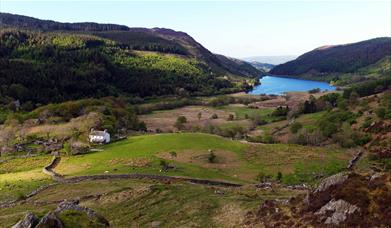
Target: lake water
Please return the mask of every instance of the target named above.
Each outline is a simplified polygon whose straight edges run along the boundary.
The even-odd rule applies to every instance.
[[[260,80],[261,84],[255,87],[249,94],[266,94],[270,95],[273,94],[277,95],[281,95],[286,92],[299,91],[307,91],[313,89],[320,88],[322,91],[327,90],[332,91],[336,89],[335,87],[325,82],[313,81],[309,80],[297,79],[288,78],[272,76],[265,76]]]

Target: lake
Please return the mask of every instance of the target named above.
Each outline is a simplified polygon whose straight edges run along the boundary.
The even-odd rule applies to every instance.
[[[260,79],[261,84],[254,87],[252,91],[249,92],[249,94],[266,94],[270,95],[273,94],[277,95],[281,95],[286,92],[299,91],[306,91],[318,88],[322,90],[322,91],[327,90],[331,91],[336,90],[336,88],[325,82],[314,81],[301,79],[286,78],[282,77],[272,76],[265,76]]]

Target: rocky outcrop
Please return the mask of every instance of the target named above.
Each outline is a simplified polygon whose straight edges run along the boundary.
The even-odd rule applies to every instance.
[[[332,199],[330,192],[337,188],[339,186],[343,185],[343,184],[349,177],[349,173],[339,173],[324,179],[314,191],[308,193],[304,201],[307,206],[309,210],[317,209]]]
[[[35,228],[62,228],[64,227],[61,221],[54,212],[49,212],[43,217]]]
[[[103,224],[108,227],[109,227],[109,222],[102,216],[98,214],[93,210],[89,208],[85,207],[79,205],[79,201],[70,201],[66,200],[62,202],[58,205],[58,206],[54,212],[59,214],[60,213],[67,210],[72,210],[86,213],[89,218],[93,220],[95,220],[102,224]]]
[[[71,211],[76,211],[86,215],[91,223],[98,225],[98,227],[109,227],[109,222],[102,216],[98,214],[93,210],[84,206],[80,206],[78,201],[70,201],[64,200],[66,201],[61,202],[55,210],[49,212],[43,217],[40,220],[33,214],[31,212],[27,213],[25,217],[11,228],[63,228],[64,224],[61,220],[62,216],[73,216],[72,213],[69,215],[64,212]],[[68,218],[71,220],[73,218]]]
[[[307,196],[301,195],[290,199],[288,204],[276,201],[266,201],[256,210],[249,212],[246,216],[244,227],[391,227],[391,186],[391,173],[377,173],[370,175],[363,175],[352,172],[347,172],[334,175],[323,180],[315,190],[309,192]]]
[[[348,165],[347,168],[349,170],[353,169],[353,168],[355,165],[359,160],[363,154],[363,151],[361,150],[357,152],[351,160],[350,160]]]
[[[325,224],[338,225],[341,223],[346,222],[350,220],[355,219],[359,216],[360,209],[356,206],[349,203],[341,199],[340,200],[336,200],[332,199],[332,200],[318,210],[318,211],[314,214],[319,216],[321,221]]]
[[[36,226],[39,221],[39,220],[35,215],[30,212],[28,212],[25,217],[12,227],[13,228],[32,228]]]

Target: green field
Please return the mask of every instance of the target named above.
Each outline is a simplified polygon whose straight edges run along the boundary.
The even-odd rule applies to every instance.
[[[40,157],[20,158],[11,160],[0,164],[0,201],[16,199],[14,198],[19,197],[23,197],[23,195],[30,192],[34,190],[40,186],[45,185],[52,182],[47,175],[42,173],[42,168],[51,161],[51,156],[38,156]]]
[[[252,183],[257,182],[257,178],[261,175],[274,179],[279,171],[283,174],[282,181],[288,184],[293,184],[305,182],[312,183],[316,181],[318,176],[326,176],[337,172],[344,168],[351,157],[351,153],[335,148],[313,147],[285,144],[256,144],[244,143],[208,134],[194,133],[179,133],[175,134],[161,134],[137,136],[101,147],[102,151],[81,155],[63,157],[55,171],[68,177],[82,175],[126,173],[146,173],[222,180],[240,183]],[[41,171],[42,167],[51,159],[47,156],[28,158],[16,169],[12,169],[7,173],[0,174],[0,184],[2,191],[0,199],[4,200],[12,197],[18,197],[29,192],[35,187],[51,182]],[[164,159],[170,166],[176,167],[165,172],[161,172],[162,167],[160,163]],[[217,157],[214,163],[208,162],[209,150],[213,150]],[[12,166],[9,162],[15,163],[19,160],[12,160],[0,165],[0,171]],[[169,156],[172,151],[176,151],[177,157]]]
[[[318,112],[314,113],[300,115],[295,121],[301,123],[305,128],[312,129],[316,128],[316,123],[321,117],[325,112],[323,110],[322,112]],[[258,127],[260,129],[268,132],[272,132],[274,130],[282,127],[289,123],[288,122],[287,120],[282,120],[284,121],[279,121],[271,123]],[[289,130],[289,129],[290,128],[286,129]]]

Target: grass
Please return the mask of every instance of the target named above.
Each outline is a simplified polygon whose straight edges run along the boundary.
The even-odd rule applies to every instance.
[[[237,153],[244,150],[249,146],[237,142],[205,134],[160,134],[154,135],[136,136],[123,141],[105,146],[103,152],[94,153],[80,156],[68,157],[61,162],[56,171],[68,175],[100,174],[108,171],[111,173],[131,173],[135,172],[142,173],[158,173],[161,168],[159,164],[160,159],[155,155],[162,153],[173,151],[180,153],[190,149],[196,151],[205,151],[206,154],[209,149],[229,151]],[[180,175],[203,178],[235,179],[220,173],[218,170],[207,170],[197,165],[185,164],[177,164],[177,171],[172,171],[164,173],[170,175]],[[142,166],[132,165],[131,164],[143,162],[144,160],[147,164]]]
[[[295,173],[295,167],[302,163],[310,163],[314,162],[314,166],[309,168],[309,171],[319,172],[334,164],[337,160],[342,164],[346,164],[351,155],[344,151],[332,148],[314,147],[308,147],[296,145],[283,144],[255,145],[243,143],[207,134],[193,133],[184,133],[180,134],[164,134],[137,136],[126,140],[108,145],[103,147],[104,151],[79,156],[65,157],[55,171],[70,176],[91,174],[116,173],[158,173],[161,168],[159,164],[160,160],[165,159],[170,164],[175,164],[177,170],[170,170],[163,175],[171,175],[213,179],[219,179],[244,183],[253,182],[260,171],[273,176],[280,171],[285,175]],[[225,156],[234,157],[226,164],[208,164],[207,160],[197,160],[197,157],[207,155],[209,149],[219,152]],[[191,153],[190,160],[171,159],[161,155],[174,151],[181,157],[185,153]],[[334,172],[340,171],[336,168]]]
[[[82,201],[82,205],[91,208],[106,218],[112,227],[150,227],[152,222],[159,223],[161,227],[240,227],[247,211],[258,207],[261,202],[267,199],[287,199],[300,193],[277,188],[273,190],[263,190],[245,187],[236,189],[219,188],[181,183],[163,184],[150,181],[130,180],[98,180],[66,185],[57,185],[45,190],[23,205],[18,205],[14,207],[0,209],[1,226],[10,227],[23,217],[26,211],[31,211],[41,217],[50,210],[54,209],[58,201],[96,194],[103,194],[100,197]],[[60,216],[66,226],[71,227],[95,227],[84,215],[73,211],[68,211]],[[41,206],[34,206],[34,201],[47,202]],[[76,222],[80,222],[78,226],[74,226]],[[217,195],[216,191],[223,193]]]
[[[38,167],[43,167],[50,162],[51,158],[50,156],[35,156],[37,157],[32,157],[27,159],[25,158],[16,158],[3,163],[0,163],[0,174],[11,173],[19,172],[28,171],[35,169]]]
[[[58,216],[59,218],[62,222],[64,227],[80,228],[84,227],[93,228],[103,228],[107,227],[105,225],[98,222],[89,218],[86,214],[78,211],[72,210],[67,210]]]
[[[316,123],[321,117],[325,112],[323,111],[321,112],[313,113],[300,115],[300,116],[294,121],[302,123],[305,128],[313,129],[316,128]],[[265,131],[270,132],[277,128],[281,128],[281,127],[286,125],[289,122],[286,120],[282,120],[284,121],[279,121],[271,123],[258,127],[260,129]]]
[[[230,112],[234,112],[237,119],[245,119],[245,117],[246,115],[250,117],[256,115],[258,115],[262,117],[265,121],[270,122],[274,120],[276,118],[270,115],[272,113],[274,109],[270,108],[264,108],[260,109],[250,108],[246,106],[236,105],[228,105],[226,106],[221,106],[216,108],[218,109]]]
[[[312,147],[284,144],[249,144],[220,137],[213,135],[197,133],[180,133],[176,134],[161,134],[137,136],[101,147],[104,151],[75,156],[64,157],[55,171],[67,176],[74,176],[113,173],[139,173],[158,174],[209,179],[216,179],[241,183],[254,183],[260,173],[274,177],[280,172],[284,175],[283,181],[290,184],[294,183],[311,182],[317,181],[314,176],[326,176],[340,171],[347,163],[351,157],[351,153],[334,148]],[[28,193],[37,187],[52,182],[41,170],[43,165],[49,162],[49,156],[26,158],[20,167],[14,169],[15,172],[0,174],[1,200],[20,197],[20,195]],[[174,165],[177,169],[170,169],[166,172],[160,172],[161,168],[160,163],[161,159],[167,161],[170,165]],[[209,163],[207,159],[203,159],[209,154],[208,150],[213,150],[217,156],[217,163]],[[174,159],[167,156],[172,151],[176,151],[178,158]],[[12,166],[17,166],[16,161],[11,160]],[[4,162],[3,168],[11,165]],[[306,173],[310,173],[309,177]]]
[[[38,157],[23,158],[19,158],[4,162],[0,164],[0,201],[8,200],[12,200],[17,198],[21,198],[25,195],[31,192],[40,186],[48,184],[52,182],[49,177],[42,173],[42,169],[45,165],[49,163],[51,158],[50,156],[36,156]]]

